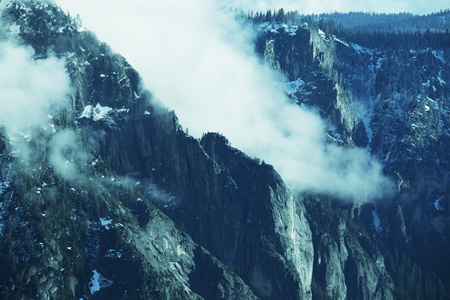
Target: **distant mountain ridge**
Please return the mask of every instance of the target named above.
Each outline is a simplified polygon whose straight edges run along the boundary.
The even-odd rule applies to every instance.
[[[337,25],[341,25],[349,29],[360,31],[387,32],[399,33],[402,32],[419,32],[423,33],[427,31],[436,32],[444,32],[450,29],[450,9],[426,15],[416,15],[409,13],[386,14],[382,13],[366,13],[360,12],[340,13],[336,13],[313,15],[312,18],[316,20],[332,21]]]

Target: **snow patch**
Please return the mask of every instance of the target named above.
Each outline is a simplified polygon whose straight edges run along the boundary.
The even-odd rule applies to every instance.
[[[320,28],[318,31],[319,34],[322,38],[323,39],[325,40],[326,39],[326,35],[325,32],[323,32]]]
[[[349,48],[351,46],[346,42],[344,41],[339,39],[336,37],[334,37],[334,41],[338,42]]]
[[[288,25],[284,24],[282,25],[286,33],[292,36],[295,36],[298,29],[298,26]]]
[[[377,61],[376,69],[379,70],[381,69],[383,62],[383,58],[379,58]]]
[[[258,31],[261,31],[275,33],[280,33],[279,31],[280,29],[284,29],[285,33],[286,33],[292,36],[295,36],[298,29],[298,26],[293,25],[281,24],[276,24],[269,22],[264,22],[258,26]]]
[[[446,64],[446,60],[444,59],[444,55],[442,50],[434,50],[433,49],[432,54],[444,64]]]
[[[236,189],[240,188],[238,186],[231,176],[227,176],[230,181],[230,183],[232,183],[235,189]]]
[[[300,79],[294,80],[296,81],[287,82],[285,85],[286,92],[287,92],[290,94],[294,94],[300,90],[300,88],[304,86],[305,84],[305,82],[299,78]]]
[[[103,288],[105,288],[110,287],[113,283],[113,281],[105,278],[96,270],[93,271],[93,276],[92,276],[89,284],[89,288],[92,295],[93,294],[99,291]]]
[[[316,89],[317,88],[309,83],[308,86],[302,79],[298,78],[297,80],[285,83],[285,91],[289,97],[292,97],[297,103],[298,104],[300,100],[298,96],[296,95],[308,96],[312,93],[304,88],[307,86],[312,89]]]
[[[364,51],[363,47],[359,46],[361,45],[356,44],[352,44],[353,49],[358,52],[364,52],[363,49]]]
[[[439,210],[444,210],[444,208],[440,205],[440,201],[444,198],[443,197],[442,195],[439,199],[435,200],[433,204],[436,210],[441,211]]]
[[[121,251],[113,249],[110,249],[106,255],[104,256],[111,258],[116,258],[120,259],[122,256],[123,255]]]
[[[98,121],[106,117],[113,109],[109,107],[105,106],[104,107],[97,103],[98,104],[94,107],[91,105],[86,106],[85,108],[79,117],[78,116],[79,119],[84,118],[91,119],[95,121]]]
[[[441,85],[446,85],[444,84],[448,83],[439,76],[437,76],[437,78]]]
[[[98,219],[100,220],[100,222],[101,226],[105,227],[105,229],[109,230],[110,228],[110,224],[111,226],[112,221],[111,219],[103,218]]]

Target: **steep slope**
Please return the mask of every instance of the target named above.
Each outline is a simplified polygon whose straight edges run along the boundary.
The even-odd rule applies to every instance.
[[[421,272],[426,279],[414,279],[428,284],[438,278],[443,282],[435,285],[432,289],[440,290],[441,296],[448,294],[448,259],[445,252],[448,247],[449,220],[448,203],[448,154],[449,132],[448,100],[450,96],[448,65],[449,48],[421,48],[421,45],[444,44],[434,43],[431,39],[440,37],[427,34],[397,36],[397,47],[392,47],[393,36],[384,44],[379,42],[376,48],[367,48],[322,31],[316,25],[304,23],[300,26],[266,22],[256,25],[260,33],[255,46],[266,63],[283,73],[287,78],[286,93],[299,104],[318,108],[324,118],[329,119],[330,129],[329,134],[330,142],[348,146],[366,148],[368,153],[383,163],[385,173],[397,183],[398,191],[392,197],[373,204],[349,204],[334,200],[330,203],[322,197],[322,201],[308,200],[306,205],[313,233],[316,257],[314,272],[314,278],[327,295],[332,297],[371,298],[376,296],[364,293],[365,288],[351,288],[355,270],[366,274],[361,278],[370,278],[371,267],[352,267],[353,262],[347,261],[347,249],[356,249],[361,246],[372,258],[376,265],[385,267],[383,256],[388,259],[387,268],[382,274],[390,273],[393,277],[393,291],[395,296],[405,298],[408,293],[405,281],[401,281],[397,264],[416,264],[414,273]],[[367,233],[365,241],[360,240],[356,247],[344,244],[362,234],[359,230]],[[426,298],[437,294],[419,289],[419,294]],[[329,263],[333,256],[348,263]],[[322,266],[324,252],[328,252],[328,263]],[[349,225],[355,225],[356,232],[349,232]],[[372,283],[379,281],[384,276],[376,276]],[[405,260],[401,263],[398,254],[404,255]],[[449,38],[447,33],[441,33],[443,39]],[[381,285],[389,287],[389,280]],[[322,226],[331,222],[334,226]]]
[[[2,19],[5,29],[4,39],[14,39],[33,48],[33,61],[44,61],[54,56],[64,61],[70,81],[67,101],[48,112],[49,130],[30,126],[20,142],[26,144],[32,155],[26,158],[16,151],[9,127],[5,125],[2,132],[1,205],[0,290],[1,298],[78,299],[201,299],[288,299],[311,298],[310,286],[312,274],[313,250],[310,230],[301,200],[293,197],[273,168],[252,159],[228,145],[224,137],[211,133],[199,141],[185,134],[178,123],[175,114],[160,105],[142,85],[140,77],[124,59],[52,4],[39,1],[2,1]]]
[[[384,164],[384,171],[397,185],[397,193],[373,203],[343,201],[334,197],[307,193],[293,195],[273,167],[248,156],[231,146],[225,137],[211,132],[196,140],[184,132],[174,113],[161,105],[143,85],[140,76],[123,58],[51,3],[32,0],[1,1],[0,63],[11,48],[31,66],[54,66],[53,72],[63,78],[52,85],[67,84],[67,89],[50,102],[40,95],[26,94],[28,98],[46,103],[33,115],[22,108],[21,124],[2,113],[0,142],[0,297],[6,299],[309,299],[404,299],[418,295],[424,298],[446,298],[450,287],[447,258],[449,221],[448,198],[449,88],[448,49],[381,45],[377,48],[365,47],[324,32],[312,24],[289,25],[269,22],[257,25],[256,49],[266,63],[287,76],[286,92],[298,105],[314,107],[328,123],[328,143],[367,149],[367,165],[375,157]],[[25,88],[29,77],[10,85]],[[11,103],[20,103],[17,94],[10,93]],[[58,76],[43,76],[42,87],[47,80]],[[33,119],[39,113],[44,113],[40,120]]]

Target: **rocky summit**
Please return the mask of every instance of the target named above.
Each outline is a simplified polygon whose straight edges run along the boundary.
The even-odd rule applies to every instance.
[[[206,133],[200,138],[191,137],[179,123],[175,112],[165,107],[144,84],[138,72],[120,55],[82,26],[81,19],[71,17],[53,2],[33,0],[0,0],[0,63],[0,199],[0,299],[445,299],[450,296],[450,261],[448,256],[450,221],[449,161],[450,35],[448,30],[408,31],[358,31],[329,20],[333,17],[341,21],[346,15],[333,15],[319,19],[288,12],[238,14],[235,18],[255,31],[254,56],[284,79],[284,92],[297,108],[317,111],[326,124],[327,145],[366,152],[368,169],[372,159],[379,162],[382,173],[391,184],[378,195],[357,195],[351,199],[319,191],[290,189],[274,167],[233,147],[226,137],[218,133]],[[443,20],[449,13],[443,12],[429,20]]]

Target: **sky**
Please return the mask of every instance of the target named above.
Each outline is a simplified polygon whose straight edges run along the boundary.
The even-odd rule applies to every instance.
[[[181,125],[193,136],[199,138],[206,132],[218,132],[226,136],[233,146],[243,151],[251,157],[257,157],[274,166],[291,189],[295,191],[311,191],[335,195],[347,199],[353,199],[356,195],[361,198],[375,199],[389,191],[390,181],[381,174],[381,165],[367,154],[365,149],[343,149],[326,143],[325,123],[316,112],[300,108],[286,98],[283,88],[285,78],[262,64],[253,51],[254,32],[248,28],[243,28],[229,11],[221,9],[223,3],[206,0],[167,1],[151,0],[79,0],[75,1],[58,0],[58,4],[73,15],[80,14],[84,27],[95,32],[100,40],[107,42],[117,52],[123,55],[140,73],[146,85],[167,108],[175,110]]]

